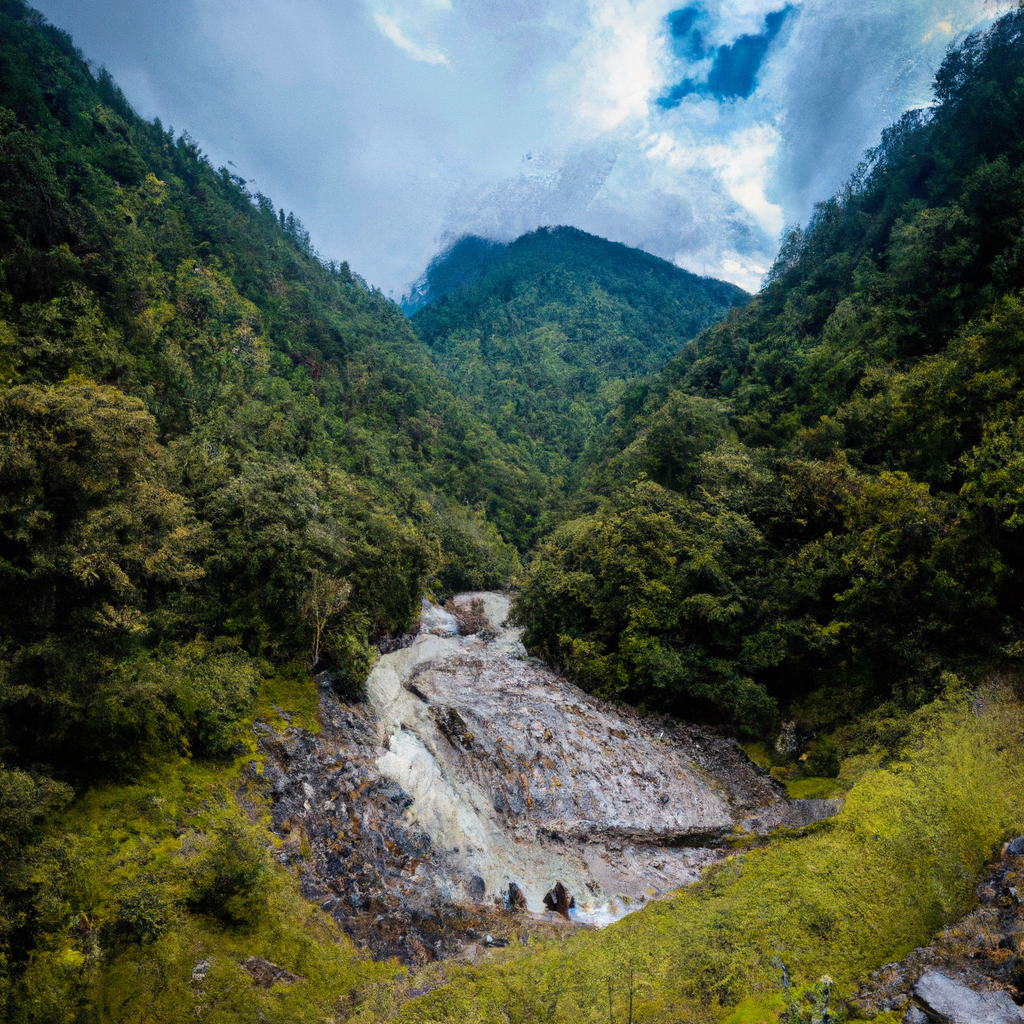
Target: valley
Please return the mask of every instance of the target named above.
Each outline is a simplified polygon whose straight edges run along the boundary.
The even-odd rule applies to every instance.
[[[825,1020],[942,1021],[949,1006],[986,1008],[1010,1021],[1024,1002],[1019,836],[1024,832],[1024,255],[1024,10],[1011,10],[953,44],[935,74],[932,105],[904,113],[803,228],[790,229],[757,295],[568,225],[541,225],[510,241],[458,238],[433,260],[401,309],[348,264],[317,253],[303,224],[227,166],[216,168],[191,136],[140,116],[115,81],[23,0],[0,0],[0,1018],[19,1024],[419,1022],[423,1024],[824,1024]]]

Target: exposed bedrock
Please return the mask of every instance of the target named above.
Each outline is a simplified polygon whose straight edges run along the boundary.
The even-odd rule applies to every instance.
[[[500,593],[457,596],[447,611],[427,604],[418,635],[381,657],[367,680],[365,702],[345,705],[322,679],[319,735],[257,723],[264,760],[254,764],[252,784],[272,795],[272,822],[283,843],[278,858],[298,869],[305,891],[378,955],[398,955],[408,962],[456,954],[485,934],[515,936],[532,929],[609,923],[655,896],[696,880],[703,867],[728,853],[727,839],[744,832],[766,832],[780,824],[798,826],[836,811],[835,805],[795,806],[785,800],[780,787],[748,761],[735,742],[703,727],[647,717],[602,703],[525,654],[517,631],[505,626],[510,600]]]
[[[509,599],[496,593],[456,597],[455,613],[481,602],[488,626],[481,634],[467,637],[424,633],[410,646],[382,657],[367,681],[367,701],[376,716],[380,772],[410,796],[406,819],[424,831],[467,880],[482,879],[487,894],[501,894],[514,882],[533,911],[543,911],[545,895],[560,881],[574,900],[577,919],[599,921],[619,915],[652,895],[692,881],[736,828],[762,830],[778,824],[788,808],[775,789],[729,741],[708,734],[703,740],[655,731],[637,717],[600,703],[525,654],[517,631],[506,627]]]

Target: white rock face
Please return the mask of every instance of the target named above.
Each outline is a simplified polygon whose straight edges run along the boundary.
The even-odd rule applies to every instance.
[[[424,596],[421,606],[420,632],[446,636],[456,636],[459,631],[457,620],[453,614],[431,603]]]
[[[777,823],[786,808],[776,791],[723,739],[661,738],[633,714],[605,706],[525,654],[518,632],[506,626],[510,600],[502,594],[461,594],[454,602],[460,616],[479,598],[489,627],[483,636],[436,635],[457,628],[456,617],[432,605],[425,608],[419,637],[410,646],[382,657],[367,680],[367,699],[378,721],[379,771],[412,798],[405,818],[425,831],[451,872],[434,882],[448,899],[480,899],[481,887],[488,897],[504,893],[512,881],[520,887],[531,911],[543,911],[543,896],[560,880],[575,899],[578,919],[607,924],[655,895],[695,880],[703,866],[721,855],[720,840],[734,830],[767,828]]]

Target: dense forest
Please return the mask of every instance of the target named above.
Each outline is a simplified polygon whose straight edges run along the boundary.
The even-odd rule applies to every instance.
[[[530,535],[545,514],[547,483],[467,408],[433,366],[400,310],[349,270],[317,258],[300,223],[224,170],[215,171],[188,136],[139,119],[106,72],[94,75],[69,38],[18,0],[0,2],[0,588],[0,964],[24,964],[40,915],[19,851],[54,807],[90,781],[129,778],[160,757],[228,757],[260,686],[289,665],[329,672],[339,688],[358,689],[376,654],[373,642],[408,628],[426,588],[442,597],[454,589],[501,585],[520,563],[510,539]]]
[[[780,707],[816,726],[833,727],[882,701],[913,708],[939,691],[943,672],[1014,664],[1024,651],[1024,551],[1021,540],[1024,338],[1024,91],[1024,12],[1014,12],[950,52],[935,78],[935,106],[903,115],[834,198],[820,205],[807,229],[790,232],[764,290],[745,308],[694,338],[660,373],[630,386],[591,443],[574,514],[541,546],[529,568],[518,607],[529,645],[599,692],[694,717],[719,716],[755,733],[770,727]]]
[[[521,451],[524,459],[541,468],[557,494],[575,485],[573,469],[595,429],[619,398],[627,381],[660,369],[681,343],[747,300],[747,294],[733,285],[696,276],[652,255],[569,228],[542,228],[502,248],[471,237],[463,240],[428,269],[426,303],[411,319],[415,331],[430,349],[437,366],[501,439]]]
[[[0,398],[0,568],[9,600],[3,606],[3,756],[65,767],[131,757],[159,740],[171,748],[218,749],[223,721],[242,707],[256,659],[288,660],[309,650],[316,627],[320,660],[355,686],[366,673],[373,637],[406,628],[424,590],[500,584],[519,562],[493,523],[515,538],[542,514],[545,483],[471,413],[436,372],[398,309],[348,270],[318,261],[300,224],[225,171],[215,172],[190,140],[138,119],[107,75],[93,76],[68,39],[14,2],[0,12],[0,285],[3,382]],[[220,681],[209,694],[186,693],[198,676]]]
[[[338,689],[357,694],[382,640],[411,626],[425,590],[441,600],[456,590],[505,586],[520,568],[520,553],[548,529],[561,483],[506,416],[489,416],[473,390],[449,381],[397,306],[341,264],[320,259],[300,222],[225,169],[215,170],[190,138],[139,118],[105,70],[95,74],[70,39],[20,0],[0,0],[0,576],[0,954],[0,964],[23,965],[46,924],[29,866],[19,855],[54,809],[90,784],[134,778],[165,758],[229,759],[240,751],[239,730],[266,687],[326,671]],[[695,311],[670,316],[646,335],[622,331],[625,286],[620,279],[603,340],[643,349],[620,374],[649,370],[740,293],[717,282],[697,282],[661,261],[589,238],[633,270],[635,290],[668,289],[664,277],[681,276]],[[570,311],[578,319],[587,305],[578,294]],[[577,266],[578,291],[590,287]]]
[[[921,817],[960,783],[932,729],[940,705],[977,780],[920,832],[946,851],[962,840],[974,872],[1008,820],[1004,795],[1014,778],[1015,717],[980,722],[964,710],[962,679],[1014,672],[1024,651],[1024,10],[950,50],[935,79],[935,106],[906,114],[806,228],[790,232],[765,287],[756,297],[571,228],[543,228],[508,245],[467,239],[434,262],[405,313],[347,266],[322,259],[299,221],[225,169],[215,170],[190,137],[138,117],[115,83],[22,0],[0,0],[0,1017],[24,1024],[182,1018],[196,994],[196,950],[214,948],[236,966],[243,945],[297,966],[309,983],[288,993],[232,990],[234,975],[210,976],[209,1020],[309,1020],[388,1016],[396,968],[361,957],[270,858],[258,814],[240,811],[241,772],[254,761],[253,714],[314,725],[318,684],[354,700],[380,649],[412,627],[424,593],[441,600],[459,590],[512,587],[527,647],[601,697],[716,725],[748,741],[774,736],[783,715],[821,734],[809,767],[823,777],[885,735],[918,737],[926,759],[863,800],[866,815],[900,837],[899,800]],[[640,915],[613,942],[652,941],[669,985],[682,941],[708,978],[728,972],[714,937],[726,933],[732,949],[764,925],[749,908],[799,860],[776,850],[743,882],[710,881],[671,929]],[[843,960],[847,978],[890,955],[888,898],[879,901],[870,950],[792,914],[780,881],[775,911],[793,942]],[[471,975],[472,985],[540,991],[567,977],[557,957],[512,974]],[[907,840],[885,864],[915,906],[919,865]],[[858,885],[856,847],[819,837],[821,853]],[[626,953],[596,937],[578,948],[596,964]],[[429,1019],[464,1019],[469,982]],[[954,864],[943,900],[960,907],[965,869]],[[995,808],[981,825],[965,824],[972,802]],[[920,938],[937,919],[931,908],[905,933]],[[860,893],[834,912],[855,919],[866,905]],[[739,997],[714,982],[700,1004]]]

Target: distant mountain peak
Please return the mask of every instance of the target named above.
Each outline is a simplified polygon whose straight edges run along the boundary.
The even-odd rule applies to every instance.
[[[410,288],[399,304],[407,316],[411,317],[421,309],[464,286],[475,284],[507,254],[573,252],[581,257],[596,256],[603,260],[621,261],[681,280],[716,280],[712,278],[702,278],[644,250],[613,241],[572,226],[557,225],[539,227],[507,243],[472,235],[464,236],[436,255],[422,275]]]
[[[474,235],[465,235],[434,257],[421,277],[410,286],[409,293],[402,297],[399,304],[404,313],[410,317],[420,309],[463,285],[472,284],[485,272],[495,255],[504,251],[506,247],[504,243]]]

